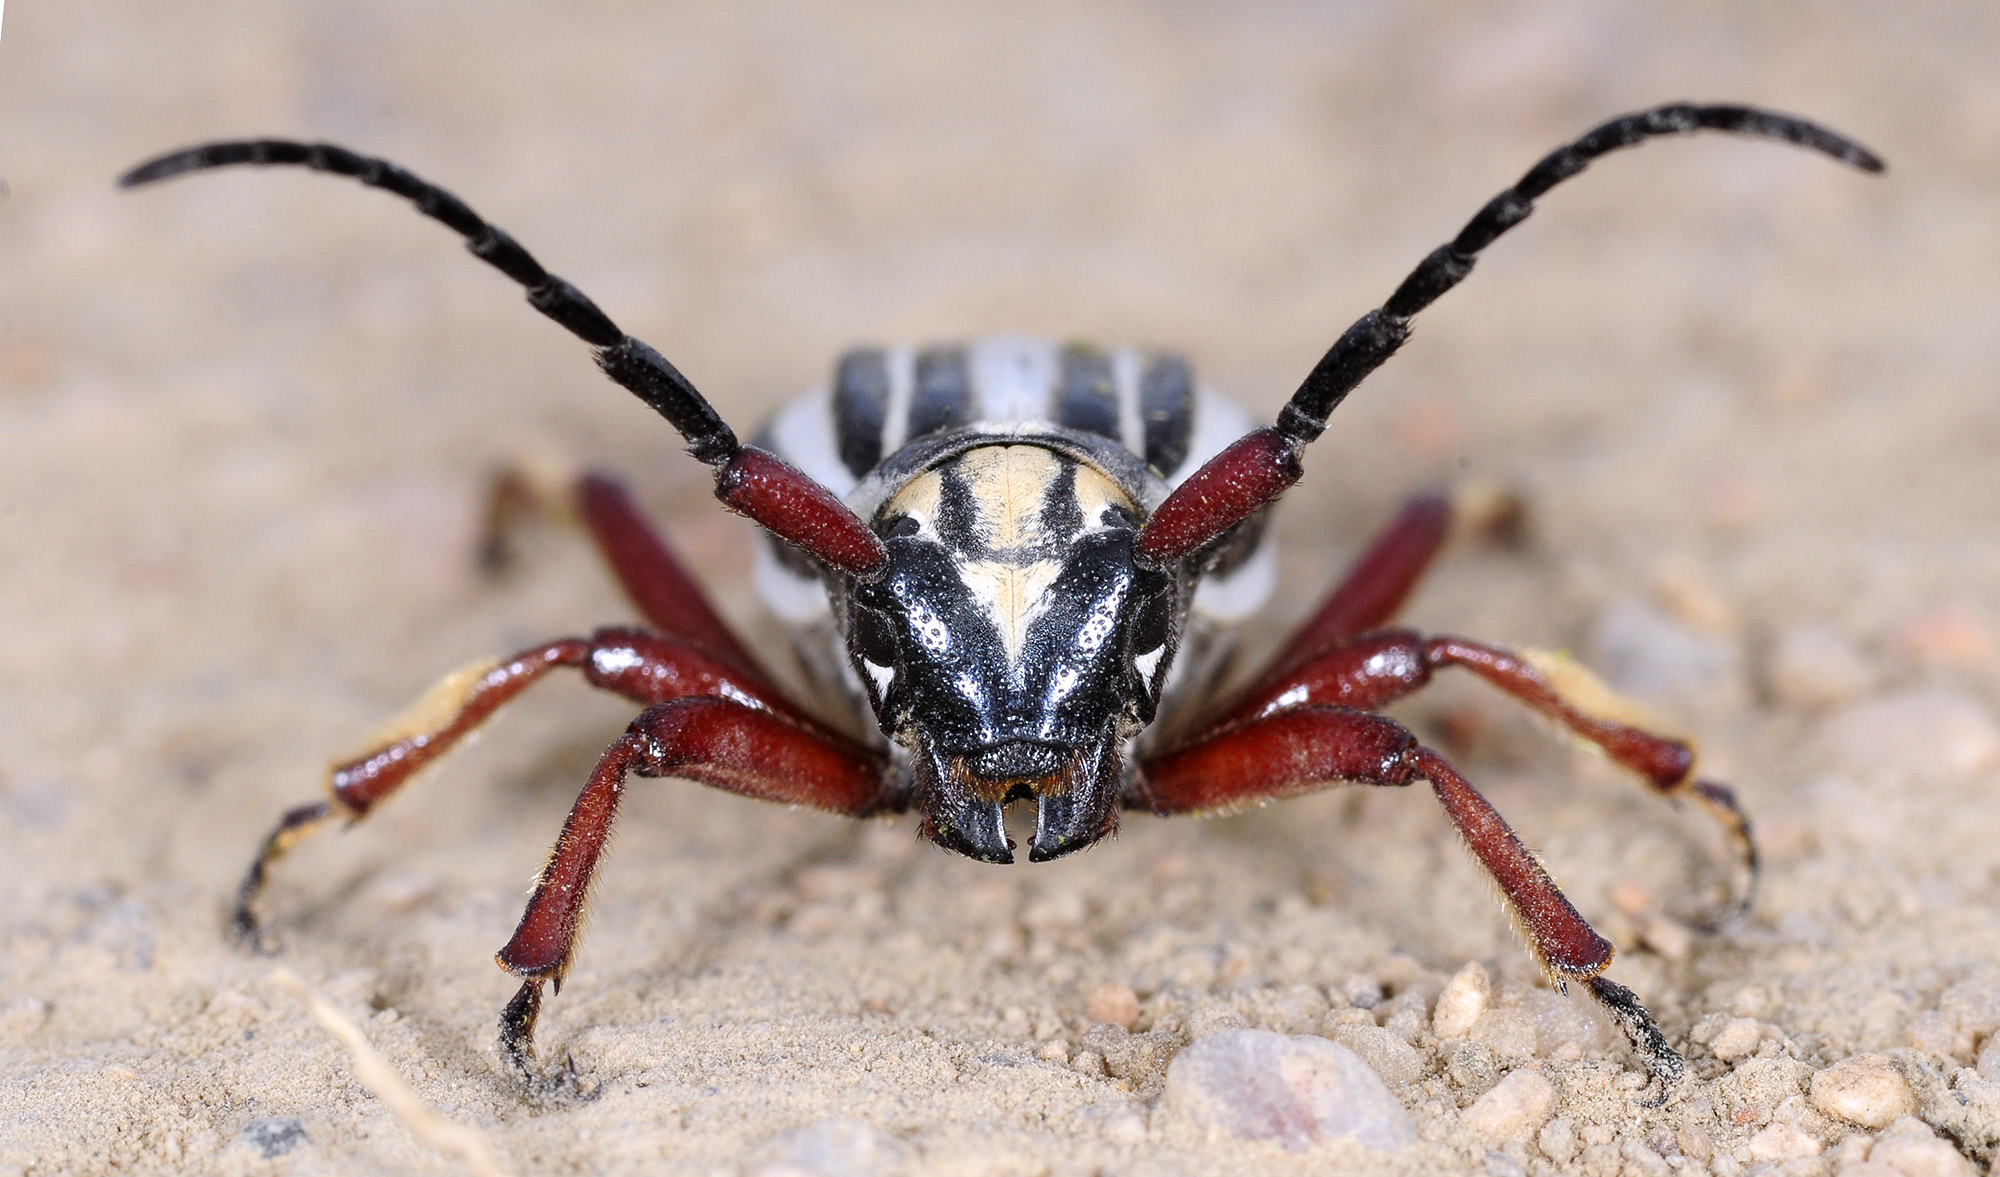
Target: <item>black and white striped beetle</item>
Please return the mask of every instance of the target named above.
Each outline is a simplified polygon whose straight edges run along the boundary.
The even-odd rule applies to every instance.
[[[1686,1068],[1633,993],[1603,975],[1613,955],[1492,807],[1441,757],[1373,709],[1422,687],[1439,666],[1462,666],[1560,723],[1659,790],[1703,804],[1735,842],[1744,872],[1736,907],[1747,906],[1757,860],[1746,820],[1728,788],[1696,778],[1691,743],[1666,735],[1580,667],[1559,655],[1384,628],[1440,545],[1448,514],[1440,499],[1415,499],[1269,663],[1228,696],[1219,691],[1231,629],[1265,602],[1274,580],[1265,509],[1301,476],[1300,456],[1344,397],[1406,341],[1413,316],[1468,275],[1479,252],[1532,211],[1534,200],[1600,155],[1653,137],[1709,129],[1789,141],[1874,173],[1884,165],[1855,142],[1796,117],[1737,106],[1674,104],[1614,119],[1545,157],[1340,336],[1267,428],[1194,383],[1185,361],[1166,355],[994,337],[965,346],[854,351],[839,361],[833,385],[794,402],[745,447],[682,373],[455,197],[395,165],[330,145],[268,140],[211,143],[156,158],[121,178],[127,188],[201,169],[243,164],[295,166],[347,176],[401,196],[463,236],[472,252],[524,286],[531,305],[592,346],[602,371],[661,413],[717,475],[717,497],[770,533],[756,568],[761,594],[794,631],[807,673],[852,709],[851,724],[828,724],[794,702],[732,634],[614,480],[586,475],[575,488],[580,515],[648,625],[562,639],[450,673],[357,757],[330,770],[328,798],[289,810],[264,843],[239,892],[235,928],[255,940],[254,902],[271,863],[306,834],[337,819],[355,821],[548,670],[565,666],[647,708],[604,755],[575,805],[499,964],[525,981],[501,1015],[501,1048],[519,1074],[534,1081],[531,1039],[545,983],[559,984],[572,956],[587,891],[628,775],[685,777],[745,795],[861,816],[917,810],[925,836],[975,860],[1012,862],[1002,813],[1016,800],[1038,805],[1029,859],[1042,862],[1093,844],[1115,830],[1121,807],[1166,814],[1221,811],[1340,783],[1429,784],[1471,851],[1494,877],[1528,944],[1556,984],[1583,983],[1619,1021],[1665,1090]]]

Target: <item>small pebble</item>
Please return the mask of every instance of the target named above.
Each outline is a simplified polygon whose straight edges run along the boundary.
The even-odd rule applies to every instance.
[[[1727,690],[1740,674],[1741,653],[1734,642],[1698,634],[1649,605],[1630,597],[1613,600],[1599,616],[1593,628],[1591,647],[1605,679],[1615,688],[1649,700],[1683,696],[1710,696]]]
[[[1903,624],[1895,634],[1894,645],[1920,663],[1949,667],[1978,668],[1990,662],[1997,647],[1993,632],[1987,624],[1968,610],[1956,606],[1946,605],[1922,613]]]
[[[2000,760],[2000,728],[1979,702],[1960,692],[1943,689],[1914,691],[1859,703],[1833,714],[1822,723],[1813,741],[1819,752],[1847,770],[1896,777],[1920,777],[1970,774]]]
[[[1869,1161],[1893,1170],[1902,1177],[1974,1177],[1975,1171],[1970,1162],[1952,1145],[1936,1136],[1926,1125],[1912,1117],[1905,1116],[1897,1120],[1870,1149]]]
[[[1491,980],[1483,965],[1475,961],[1467,964],[1454,976],[1437,998],[1432,1017],[1432,1029],[1441,1038],[1460,1037],[1469,1034],[1487,1007],[1491,992]]]
[[[1463,1122],[1476,1133],[1495,1143],[1525,1139],[1543,1125],[1553,1109],[1556,1093],[1553,1083],[1537,1071],[1523,1067],[1514,1071],[1462,1112]]]
[[[1036,1057],[1044,1061],[1060,1064],[1067,1064],[1069,1057],[1069,1046],[1063,1041],[1058,1039],[1048,1042],[1037,1051]]]
[[[1977,1073],[1984,1079],[2000,1081],[2000,1033],[1988,1038],[1979,1053],[1976,1064]]]
[[[1488,1008],[1473,1028],[1471,1037],[1498,1057],[1516,1062],[1523,1062],[1536,1056],[1538,1040],[1535,1020],[1529,1012],[1518,1007]]]
[[[1747,1148],[1753,1161],[1785,1161],[1818,1156],[1822,1151],[1822,1144],[1790,1123],[1774,1123],[1761,1130],[1749,1140]]]
[[[1371,1023],[1335,1022],[1328,1027],[1327,1036],[1356,1053],[1389,1084],[1400,1086],[1415,1082],[1423,1077],[1425,1070],[1423,1058],[1415,1048],[1393,1033]]]
[[[1875,674],[1850,641],[1832,629],[1818,625],[1804,625],[1782,631],[1772,648],[1767,673],[1768,684],[1779,701],[1802,707],[1816,707],[1847,702],[1868,692],[1874,686]]]
[[[1747,1018],[1735,1018],[1725,1024],[1710,1041],[1709,1049],[1716,1058],[1724,1062],[1734,1062],[1755,1053],[1762,1041],[1762,1027],[1756,1020]]]
[[[1929,1010],[1913,1018],[1906,1032],[1906,1042],[1915,1049],[1959,1063],[1972,1056],[1973,1035],[1959,1024],[1956,1018],[1937,1010]]]
[[[260,1118],[250,1122],[241,1131],[240,1138],[265,1159],[273,1159],[289,1153],[309,1139],[300,1118],[293,1116]]]
[[[1868,1128],[1880,1128],[1913,1110],[1914,1097],[1907,1082],[1892,1060],[1883,1055],[1863,1054],[1850,1057],[1814,1074],[1810,1083],[1812,1103],[1822,1113]]]
[[[752,1172],[755,1177],[791,1177],[808,1174],[817,1177],[859,1177],[882,1172],[897,1165],[903,1147],[896,1139],[867,1124],[852,1119],[835,1118],[819,1121],[771,1139],[762,1150],[774,1154],[772,1163]]]
[[[1938,1004],[1939,1012],[1950,1016],[1957,1025],[1979,1038],[2000,1034],[2000,978],[1987,977],[1961,981],[1952,985],[1941,994]]]
[[[1113,1024],[1130,1031],[1139,1016],[1139,1002],[1135,991],[1128,985],[1114,983],[1100,986],[1090,992],[1086,1001],[1086,1015],[1091,1022]]]
[[[1573,1158],[1577,1150],[1578,1143],[1574,1127],[1568,1119],[1559,1117],[1548,1121],[1541,1129],[1536,1138],[1537,1145],[1544,1155],[1559,1164],[1565,1164]]]
[[[1233,1009],[1225,1007],[1211,1007],[1195,1011],[1186,1021],[1184,1033],[1189,1040],[1196,1040],[1226,1031],[1243,1029],[1247,1025],[1242,1015]]]
[[[1163,1106],[1213,1136],[1272,1142],[1298,1152],[1323,1142],[1344,1139],[1377,1149],[1394,1150],[1415,1139],[1409,1114],[1362,1059],[1343,1046],[1315,1037],[1291,1037],[1266,1031],[1228,1030],[1198,1040],[1180,1052],[1168,1069]]]

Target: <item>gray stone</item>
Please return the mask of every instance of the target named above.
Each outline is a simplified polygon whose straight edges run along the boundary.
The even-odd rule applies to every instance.
[[[1322,1038],[1233,1029],[1205,1037],[1179,1053],[1168,1069],[1164,1104],[1173,1114],[1214,1135],[1276,1143],[1292,1151],[1304,1151],[1322,1143],[1343,1140],[1390,1151],[1415,1139],[1409,1116],[1375,1072],[1354,1052]]]
[[[266,1159],[273,1159],[289,1153],[301,1144],[310,1141],[301,1120],[296,1116],[265,1117],[248,1123],[239,1134],[242,1141]]]

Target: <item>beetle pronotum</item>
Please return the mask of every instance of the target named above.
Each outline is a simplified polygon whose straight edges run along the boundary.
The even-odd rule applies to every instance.
[[[126,188],[218,166],[287,165],[347,176],[398,195],[463,236],[470,251],[525,287],[529,304],[592,346],[601,370],[661,413],[716,476],[716,496],[766,529],[757,582],[769,605],[794,627],[805,670],[852,710],[852,725],[829,724],[794,702],[722,621],[615,480],[591,474],[574,487],[580,516],[649,628],[613,628],[549,643],[449,674],[356,759],[331,769],[328,798],[287,811],[254,860],[237,898],[235,928],[254,939],[253,905],[271,863],[306,834],[336,820],[356,821],[546,672],[565,666],[647,708],[605,752],[574,806],[498,964],[524,981],[501,1015],[501,1048],[513,1068],[533,1082],[532,1035],[545,983],[558,987],[572,958],[587,892],[628,776],[687,778],[740,794],[862,817],[915,809],[930,840],[982,862],[1012,862],[1003,810],[1017,800],[1038,806],[1029,860],[1052,860],[1114,832],[1121,807],[1161,814],[1212,813],[1349,781],[1391,787],[1427,781],[1471,852],[1494,878],[1530,949],[1558,986],[1579,981],[1615,1016],[1664,1088],[1685,1066],[1633,993],[1603,975],[1613,954],[1499,815],[1445,759],[1374,709],[1423,687],[1438,667],[1461,666],[1564,726],[1666,795],[1691,797],[1720,820],[1753,880],[1756,850],[1731,790],[1697,778],[1691,745],[1655,731],[1584,669],[1556,655],[1384,628],[1441,544],[1449,510],[1439,498],[1414,499],[1268,664],[1226,697],[1217,670],[1233,628],[1266,600],[1274,576],[1265,510],[1302,475],[1301,456],[1343,398],[1408,339],[1412,317],[1469,274],[1479,252],[1531,213],[1535,200],[1602,154],[1659,136],[1713,129],[1792,142],[1873,173],[1884,165],[1858,143],[1802,119],[1741,106],[1672,104],[1614,119],[1543,158],[1336,340],[1268,427],[1196,385],[1179,357],[1018,339],[849,352],[830,385],[791,404],[746,447],[681,372],[456,197],[393,164],[336,146],[276,140],[217,142],[163,155],[125,174]]]

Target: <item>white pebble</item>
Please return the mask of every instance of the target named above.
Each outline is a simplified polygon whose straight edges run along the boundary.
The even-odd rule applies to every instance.
[[[1559,1164],[1566,1163],[1574,1157],[1578,1144],[1574,1127],[1568,1119],[1558,1117],[1547,1122],[1537,1135],[1537,1145],[1543,1154]]]
[[[1091,1022],[1113,1024],[1129,1031],[1137,1021],[1139,1013],[1139,1002],[1136,994],[1130,986],[1115,983],[1099,986],[1089,994],[1086,1001],[1086,1014]]]
[[[1441,1038],[1461,1037],[1469,1033],[1486,1009],[1491,991],[1490,977],[1482,965],[1475,961],[1467,964],[1454,976],[1437,998],[1432,1017],[1433,1030]]]
[[[1390,1031],[1370,1023],[1335,1023],[1326,1035],[1357,1054],[1389,1084],[1400,1086],[1414,1082],[1423,1077],[1425,1070],[1423,1058],[1414,1047]]]
[[[1762,1041],[1762,1027],[1755,1019],[1737,1018],[1729,1021],[1714,1035],[1709,1044],[1710,1051],[1718,1059],[1724,1062],[1734,1062],[1755,1053]]]
[[[1869,1162],[1887,1167],[1904,1177],[1975,1177],[1972,1165],[1957,1149],[1931,1132],[1927,1126],[1912,1117],[1903,1117],[1896,1121],[1870,1151]]]
[[[1514,1071],[1462,1112],[1463,1122],[1476,1133],[1496,1143],[1524,1139],[1541,1127],[1553,1109],[1556,1093],[1554,1085],[1539,1072],[1527,1067]]]
[[[1814,1106],[1823,1113],[1867,1128],[1880,1128],[1913,1110],[1914,1097],[1907,1082],[1892,1060],[1883,1055],[1863,1054],[1850,1057],[1814,1074],[1811,1080],[1811,1096]]]
[[[861,1177],[900,1167],[902,1146],[893,1138],[859,1121],[835,1118],[821,1121],[774,1138],[764,1148],[777,1154],[773,1163],[753,1172],[759,1176],[804,1174]]]
[[[1773,1123],[1755,1134],[1748,1143],[1749,1155],[1753,1161],[1783,1161],[1818,1156],[1824,1147],[1816,1140],[1791,1124]]]
[[[1850,641],[1835,631],[1822,625],[1803,625],[1782,631],[1773,647],[1767,673],[1770,686],[1779,700],[1799,706],[1812,707],[1845,702],[1864,694],[1874,685],[1875,674]]]
[[[1977,701],[1958,691],[1935,689],[1910,692],[1856,704],[1828,717],[1813,740],[1820,753],[1846,770],[1899,778],[1963,776],[2000,761],[2000,727]]]
[[[1201,1039],[1181,1051],[1169,1065],[1163,1104],[1171,1113],[1214,1136],[1267,1141],[1301,1152],[1323,1142],[1346,1139],[1375,1149],[1394,1150],[1415,1139],[1409,1115],[1370,1067],[1351,1051],[1325,1039],[1252,1030],[1226,1030]]]
[[[1650,700],[1684,696],[1710,696],[1727,691],[1741,678],[1741,655],[1734,642],[1699,635],[1649,605],[1630,597],[1612,600],[1594,623],[1591,644],[1597,664],[1613,688]]]
[[[1988,1038],[1979,1053],[1976,1064],[1977,1072],[1982,1079],[2000,1081],[2000,1033]]]

